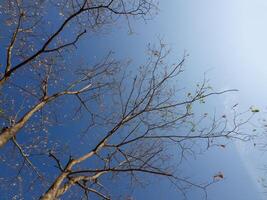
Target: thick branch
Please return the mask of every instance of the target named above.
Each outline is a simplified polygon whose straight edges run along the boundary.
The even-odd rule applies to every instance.
[[[48,103],[56,99],[61,96],[66,95],[75,95],[89,90],[91,86],[91,84],[88,85],[77,91],[69,91],[67,90],[62,92],[56,93],[55,94],[48,97],[45,97],[40,100],[42,101],[38,103],[33,107],[16,123],[12,126],[11,127],[2,129],[1,133],[0,134],[0,148],[2,147],[20,131],[35,113],[41,109]]]

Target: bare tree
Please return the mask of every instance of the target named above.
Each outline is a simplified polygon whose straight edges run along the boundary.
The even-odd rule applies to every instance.
[[[86,0],[32,1],[9,0],[0,5],[5,28],[1,31],[6,44],[5,63],[1,68],[0,84],[1,90],[0,115],[2,129],[0,135],[1,163],[16,175],[10,177],[1,176],[1,187],[10,192],[15,190],[9,185],[18,184],[18,191],[12,198],[22,199],[24,195],[30,194],[33,199],[54,200],[68,194],[87,198],[91,194],[103,199],[111,199],[112,195],[103,183],[110,178],[117,178],[124,174],[131,180],[138,182],[144,179],[144,174],[156,175],[167,177],[184,195],[188,187],[193,186],[203,191],[206,197],[206,188],[216,180],[212,180],[204,184],[196,183],[177,173],[180,161],[189,154],[194,154],[197,148],[204,149],[220,144],[221,139],[237,139],[246,140],[250,138],[239,129],[250,119],[250,115],[241,121],[242,116],[236,112],[231,120],[224,115],[211,117],[208,113],[201,114],[194,111],[194,105],[203,103],[207,97],[235,90],[216,92],[210,88],[206,79],[199,83],[194,90],[190,91],[179,82],[186,56],[172,64],[166,60],[170,51],[162,41],[158,47],[149,46],[147,62],[138,68],[137,72],[130,72],[131,63],[115,61],[112,53],[93,63],[80,62],[73,56],[73,52],[78,50],[79,41],[87,34],[92,35],[108,28],[122,16],[128,21],[132,18],[148,19],[156,8],[154,1],[142,0],[135,1],[121,0],[92,1]],[[172,160],[170,152],[175,148],[180,159],[177,163]],[[51,20],[52,15],[59,17]],[[54,162],[58,170],[54,170]],[[71,143],[67,137],[72,137]],[[129,22],[127,27],[131,29]],[[56,172],[57,176],[51,175]]]
[[[145,19],[151,15],[151,11],[157,7],[151,2],[146,0],[132,1],[111,0],[107,1],[67,0],[53,1],[33,1],[7,0],[0,3],[1,25],[1,38],[3,42],[4,60],[0,60],[1,66],[0,70],[1,104],[1,122],[0,147],[6,146],[7,142],[11,140],[23,160],[22,164],[18,164],[18,158],[14,155],[14,151],[8,151],[9,145],[1,156],[1,160],[11,168],[15,167],[20,172],[24,165],[28,165],[40,179],[44,179],[32,162],[31,155],[42,155],[57,144],[48,138],[49,132],[49,127],[60,124],[59,119],[60,111],[56,110],[62,102],[73,101],[73,97],[78,100],[75,105],[76,116],[85,104],[81,95],[87,93],[87,98],[95,99],[112,84],[111,76],[117,71],[118,63],[113,60],[111,53],[98,62],[92,63],[73,62],[74,58],[72,53],[77,49],[79,42],[85,34],[92,35],[106,29],[110,29],[111,25],[125,17],[128,22],[133,18],[140,18]],[[17,139],[18,133],[24,134]]]
[[[129,19],[128,16],[144,16],[148,14],[153,5],[150,1],[142,0],[137,2],[117,1],[113,0],[109,1],[63,1],[58,1],[55,6],[53,2],[37,1],[32,2],[24,1],[8,1],[2,4],[2,10],[5,14],[6,20],[6,25],[11,27],[9,29],[14,29],[11,34],[10,41],[7,45],[6,56],[6,63],[0,79],[0,87],[3,87],[7,81],[14,74],[19,70],[25,69],[27,74],[30,71],[35,71],[36,74],[44,76],[39,84],[41,85],[41,95],[31,91],[30,94],[38,96],[41,100],[30,108],[27,113],[11,125],[4,127],[0,135],[0,147],[4,146],[11,138],[15,136],[18,132],[32,116],[35,113],[45,106],[49,102],[63,95],[78,94],[87,88],[81,88],[76,91],[69,91],[65,90],[48,96],[49,77],[51,73],[56,74],[60,69],[60,65],[63,64],[65,69],[68,64],[60,62],[64,56],[66,51],[71,47],[75,47],[81,37],[85,34],[87,29],[94,31],[112,22],[122,15]],[[60,14],[63,19],[58,22],[54,20],[54,24],[59,23],[58,27],[54,30],[50,30],[49,23],[50,25],[49,16],[54,11],[48,12],[45,10],[50,8],[56,8],[55,14]],[[71,33],[70,35],[63,35],[67,31]],[[46,72],[39,72],[45,70],[46,67]],[[46,73],[45,75],[40,73]],[[75,85],[71,85],[73,88]]]
[[[213,117],[209,126],[203,122],[208,118],[207,114],[197,118],[192,111],[192,106],[207,97],[212,95],[224,93],[228,91],[218,92],[212,92],[206,84],[205,79],[194,92],[187,94],[185,98],[177,97],[181,92],[175,90],[171,85],[172,81],[176,81],[182,71],[184,57],[179,63],[172,65],[167,65],[164,60],[168,53],[164,44],[161,43],[160,49],[150,49],[150,57],[145,65],[141,67],[139,73],[129,82],[129,76],[123,75],[112,96],[112,105],[115,109],[108,108],[113,113],[107,113],[106,117],[102,117],[98,124],[102,128],[98,134],[99,138],[89,151],[84,153],[82,156],[72,157],[64,164],[50,151],[50,155],[55,161],[59,170],[59,174],[52,183],[50,187],[47,191],[41,198],[43,200],[57,199],[73,187],[76,186],[83,190],[86,196],[92,193],[104,199],[111,199],[100,180],[105,180],[105,176],[119,176],[124,173],[134,179],[139,179],[138,173],[145,173],[167,177],[176,185],[179,190],[183,192],[189,186],[193,186],[202,190],[206,197],[206,189],[214,180],[205,184],[198,184],[194,183],[180,175],[176,175],[176,170],[170,167],[172,162],[167,158],[173,148],[177,148],[179,156],[184,157],[188,151],[193,153],[195,148],[192,146],[200,141],[205,144],[208,148],[212,145],[216,145],[215,140],[221,138],[227,139],[236,138],[243,140],[248,140],[248,135],[242,134],[239,128],[247,122],[247,120],[239,121],[239,117],[237,113],[234,117],[232,126],[228,126],[228,122],[225,116],[221,116],[217,119]],[[91,161],[96,165],[92,168],[82,164]],[[90,132],[96,131],[94,127],[89,131]],[[124,89],[126,84],[128,89]],[[107,126],[109,129],[105,131]]]
[[[170,66],[165,64],[164,59],[168,53],[165,48],[165,44],[161,44],[160,50],[150,49],[150,57],[145,65],[141,67],[139,73],[132,78],[132,83],[124,83],[126,75],[124,74],[112,93],[112,105],[116,109],[108,108],[106,113],[100,118],[98,122],[94,122],[100,129],[99,138],[97,142],[93,144],[91,150],[76,158],[71,157],[65,166],[51,151],[50,155],[56,162],[60,171],[58,176],[41,199],[57,199],[74,186],[80,187],[86,196],[91,192],[105,199],[111,199],[101,183],[102,178],[112,173],[112,176],[126,173],[134,179],[138,179],[137,173],[146,173],[159,175],[167,177],[174,182],[178,189],[182,191],[189,186],[194,186],[203,190],[206,196],[206,189],[211,183],[200,185],[194,183],[187,179],[175,174],[175,170],[170,167],[169,162],[167,158],[173,145],[177,147],[181,157],[185,156],[187,151],[191,152],[195,151],[193,145],[200,140],[205,141],[207,148],[216,143],[214,139],[224,138],[228,139],[232,138],[236,138],[244,140],[248,139],[248,135],[243,135],[238,129],[249,120],[238,121],[239,116],[235,114],[232,126],[228,127],[228,122],[225,116],[212,119],[210,126],[200,127],[207,115],[195,118],[192,108],[192,106],[210,95],[221,94],[228,91],[218,92],[210,92],[205,80],[198,87],[195,92],[185,95],[187,97],[178,100],[176,95],[180,93],[170,86],[172,80],[176,80],[182,71],[184,57],[181,62]],[[90,169],[82,164],[92,159],[96,166]],[[87,129],[91,132],[95,131],[96,127]],[[130,89],[126,90],[125,85]],[[110,100],[106,104],[110,105]]]

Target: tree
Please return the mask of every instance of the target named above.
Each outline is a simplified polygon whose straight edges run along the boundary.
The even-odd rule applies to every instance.
[[[6,66],[0,81],[0,88],[4,85],[17,70],[31,66],[34,68],[45,68],[42,66],[47,66],[46,76],[42,83],[42,100],[36,104],[15,124],[2,130],[0,137],[0,147],[4,146],[25,124],[33,114],[45,106],[46,104],[59,96],[70,94],[69,91],[47,97],[47,92],[49,73],[57,70],[54,65],[59,65],[58,61],[62,52],[70,46],[75,46],[82,35],[86,33],[86,29],[79,31],[89,23],[89,29],[93,30],[106,24],[111,23],[116,15],[134,16],[138,15],[142,16],[148,14],[152,5],[149,1],[143,0],[131,4],[123,1],[117,1],[111,0],[102,2],[86,1],[59,1],[56,6],[61,16],[67,15],[56,29],[52,31],[46,37],[42,31],[47,29],[43,29],[43,25],[51,22],[44,23],[47,19],[44,12],[46,12],[45,8],[52,8],[53,3],[49,3],[45,6],[43,1],[36,1],[32,3],[16,1],[8,1],[7,8],[2,9],[7,14],[6,24],[9,26],[15,26],[9,43],[7,48],[6,57]],[[72,25],[74,22],[77,26],[73,27],[74,35],[73,39],[65,38],[64,32],[67,27]],[[82,91],[70,92],[76,94]],[[16,57],[12,59],[12,54],[15,54]],[[17,20],[12,19],[17,18]],[[88,22],[84,24],[87,20]]]
[[[172,149],[177,148],[177,153],[182,159],[189,152],[194,153],[196,143],[205,148],[217,144],[214,140],[235,138],[246,140],[249,136],[241,133],[239,128],[250,119],[239,121],[240,115],[234,114],[231,126],[224,115],[211,117],[206,113],[198,116],[193,110],[195,104],[203,103],[207,97],[231,91],[214,92],[205,79],[192,91],[182,90],[176,86],[183,69],[183,64],[187,55],[173,64],[167,61],[169,49],[161,40],[158,47],[149,45],[147,62],[138,69],[136,73],[130,72],[131,63],[116,61],[112,53],[93,63],[80,63],[73,55],[81,40],[86,34],[100,31],[119,20],[118,16],[124,16],[126,20],[138,17],[147,18],[156,7],[152,1],[143,0],[135,1],[114,0],[93,1],[83,0],[79,1],[63,0],[56,3],[48,1],[10,1],[2,4],[3,19],[7,28],[3,34],[7,45],[5,63],[0,77],[1,95],[1,115],[2,129],[0,136],[1,158],[10,171],[17,170],[16,178],[4,177],[8,181],[22,185],[21,188],[29,187],[33,198],[39,195],[42,200],[57,199],[67,194],[87,197],[92,194],[104,199],[112,198],[101,182],[105,180],[125,174],[133,180],[143,179],[138,174],[160,175],[169,178],[182,193],[189,186],[194,186],[204,191],[210,184],[197,184],[176,173],[169,156]],[[50,176],[54,165],[52,161],[56,163],[58,169],[56,177]],[[63,17],[49,22],[49,16],[58,14]],[[69,140],[65,136],[74,138],[67,147],[63,145]],[[26,194],[20,189],[17,194],[19,199]],[[88,143],[83,143],[82,136],[90,139]],[[12,152],[11,140],[18,154]],[[2,187],[12,191],[4,181]],[[66,154],[75,155],[66,160]],[[71,193],[76,187],[79,193]],[[68,133],[54,133],[58,130]],[[55,24],[57,28],[52,28],[51,23]],[[57,134],[61,140],[55,139]],[[22,162],[18,163],[18,155]],[[68,128],[61,129],[63,125]],[[44,170],[43,165],[47,166]]]

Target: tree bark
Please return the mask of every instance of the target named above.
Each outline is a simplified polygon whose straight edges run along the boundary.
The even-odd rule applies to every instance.
[[[64,173],[60,174],[54,182],[53,184],[48,190],[41,198],[40,196],[40,200],[57,200],[58,192],[59,189],[62,183],[67,176],[69,172],[62,172]]]
[[[22,129],[27,122],[34,114],[35,113],[46,105],[47,102],[48,104],[49,99],[45,100],[44,100],[37,104],[28,112],[14,125],[8,128],[2,129],[1,133],[0,134],[0,148],[1,148],[13,137]]]

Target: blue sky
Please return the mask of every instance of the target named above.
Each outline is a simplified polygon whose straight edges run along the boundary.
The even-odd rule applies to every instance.
[[[118,29],[103,40],[99,47],[106,50],[108,43],[112,49],[116,49],[116,54],[140,60],[143,56],[143,50],[147,42],[155,42],[157,36],[162,37],[172,48],[174,57],[179,57],[185,49],[191,56],[187,59],[185,73],[189,81],[197,81],[203,77],[203,73],[208,71],[208,77],[211,81],[213,87],[219,90],[233,88],[239,89],[238,93],[224,95],[220,97],[211,104],[212,109],[228,112],[227,107],[239,102],[240,111],[254,105],[264,111],[266,107],[266,94],[264,90],[267,85],[266,77],[267,73],[266,64],[266,39],[267,3],[263,0],[236,0],[214,1],[210,0],[196,1],[190,0],[182,1],[169,0],[160,2],[160,13],[153,20],[146,23],[133,23],[134,34],[129,36],[125,30]],[[263,163],[264,154],[254,149],[252,144],[244,144],[237,143],[233,145],[228,145],[226,149],[214,149],[200,156],[195,160],[190,160],[185,166],[186,170],[194,176],[203,178],[211,176],[218,171],[223,171],[226,176],[225,180],[211,187],[209,191],[209,198],[216,200],[234,199],[239,200],[264,199],[263,190],[258,182],[262,174],[261,168]],[[170,186],[164,183],[159,186],[158,182],[151,187],[151,193],[143,191],[137,193],[140,200],[146,194],[146,199],[166,199],[165,193]],[[170,191],[167,199],[176,199],[176,194]],[[191,199],[200,199],[193,195]]]
[[[229,114],[228,106],[239,103],[240,110],[244,110],[255,104],[263,113],[267,105],[266,101],[267,95],[264,89],[267,88],[267,63],[266,59],[267,30],[266,26],[267,18],[267,2],[263,0],[226,0],[222,1],[206,0],[197,1],[189,0],[164,0],[159,3],[159,14],[145,23],[141,20],[131,21],[131,26],[134,32],[130,36],[125,26],[125,21],[106,33],[100,35],[90,35],[84,38],[80,42],[82,57],[92,54],[97,58],[102,56],[110,50],[114,51],[117,58],[125,59],[131,58],[136,66],[145,60],[144,54],[147,43],[156,43],[159,36],[172,48],[171,56],[173,60],[181,58],[184,50],[191,55],[187,58],[184,84],[190,85],[201,80],[205,71],[213,87],[218,90],[237,88],[239,92],[224,95],[210,99],[207,109],[211,111],[215,110]],[[214,148],[194,158],[190,157],[183,165],[183,173],[187,174],[196,180],[209,180],[217,172],[222,171],[225,176],[224,180],[211,186],[208,191],[210,200],[260,200],[267,197],[262,194],[263,190],[257,180],[264,175],[260,169],[264,163],[265,155],[253,147],[251,143],[244,144],[236,142],[228,145],[225,149],[219,148]],[[153,179],[151,185],[144,188],[138,188],[132,195],[137,199],[156,199],[160,200],[181,198],[180,196],[168,182],[161,179]],[[193,192],[189,195],[189,199],[199,200],[199,193]]]

